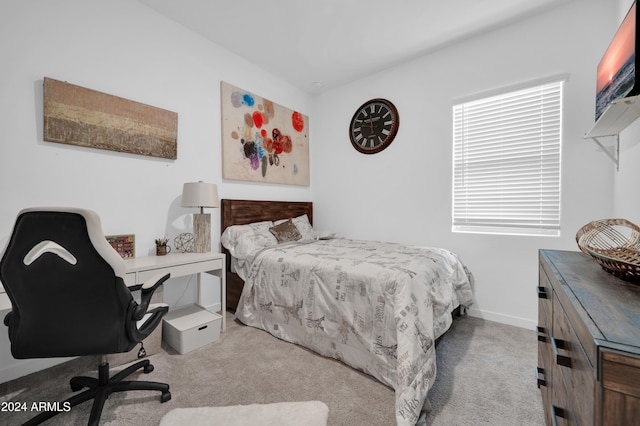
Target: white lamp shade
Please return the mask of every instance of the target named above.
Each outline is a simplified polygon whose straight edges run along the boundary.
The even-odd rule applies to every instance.
[[[206,183],[201,181],[199,182],[194,182],[184,183],[181,203],[183,207],[196,207],[203,208],[201,207],[214,208],[219,207],[219,202],[217,188],[216,184]]]

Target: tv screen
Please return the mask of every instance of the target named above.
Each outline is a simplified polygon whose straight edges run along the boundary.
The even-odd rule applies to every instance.
[[[637,1],[634,2],[604,54],[598,65],[597,70],[596,120],[600,117],[606,108],[613,101],[625,97],[635,95],[638,89],[636,85],[636,41]]]

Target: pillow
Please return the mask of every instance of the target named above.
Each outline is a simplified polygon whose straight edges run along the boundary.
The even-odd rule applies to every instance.
[[[305,214],[300,216],[290,219],[298,230],[302,237],[301,239],[305,241],[314,240],[316,236],[314,235],[312,226],[309,221],[308,216]],[[288,219],[279,220],[273,223],[276,225],[278,225],[286,221]]]
[[[294,224],[291,218],[279,224],[269,228],[269,230],[275,237],[279,243],[289,242],[292,241],[296,241],[302,238],[302,236],[298,229]]]
[[[335,232],[325,231],[315,231],[314,229],[313,233],[314,239],[319,240],[326,240],[334,238],[335,234]]]
[[[226,228],[220,238],[221,243],[229,252],[233,257],[243,260],[253,255],[263,248],[279,244],[277,240],[268,229],[274,225],[271,221],[264,221],[262,222],[257,222],[245,225],[234,225]]]

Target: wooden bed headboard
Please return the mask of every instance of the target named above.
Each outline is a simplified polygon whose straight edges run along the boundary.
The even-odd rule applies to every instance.
[[[269,220],[273,221],[283,219],[293,218],[305,214],[307,215],[311,224],[313,224],[313,207],[312,202],[286,201],[266,201],[221,199],[221,232],[231,225],[242,225],[262,221]],[[235,311],[241,294],[244,283],[241,278],[230,270],[231,257],[229,253],[225,248],[221,246],[221,250],[226,256],[226,306],[229,311]]]

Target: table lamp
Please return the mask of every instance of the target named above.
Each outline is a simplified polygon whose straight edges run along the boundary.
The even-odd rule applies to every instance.
[[[194,236],[194,251],[198,253],[205,253],[211,251],[211,214],[203,212],[203,208],[215,208],[219,207],[219,202],[217,190],[217,185],[200,181],[194,182],[184,183],[181,203],[183,207],[200,207],[200,213],[193,214]]]

